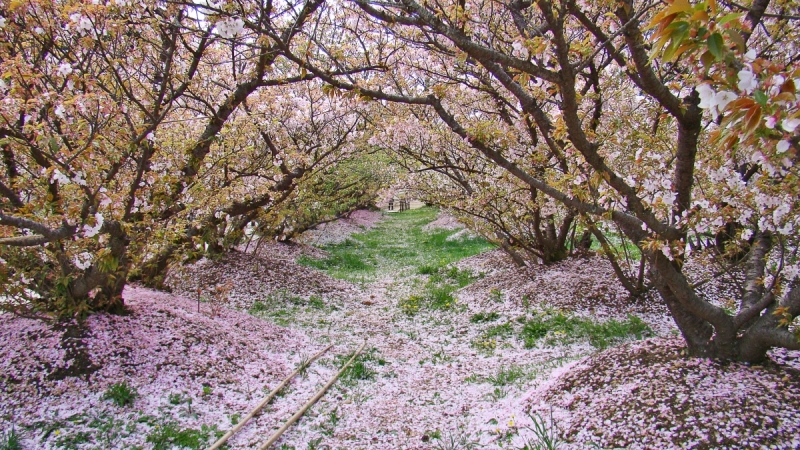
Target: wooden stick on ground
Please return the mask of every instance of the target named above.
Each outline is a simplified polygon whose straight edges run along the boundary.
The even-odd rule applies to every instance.
[[[350,359],[330,381],[324,386],[299,410],[278,430],[276,431],[268,441],[259,448],[259,450],[265,450],[278,440],[285,431],[296,421],[313,405],[317,402],[336,381],[344,372],[361,352],[366,344],[366,340]]]
[[[235,427],[230,430],[212,445],[208,450],[217,450],[232,436],[237,432],[264,407],[268,404],[277,393],[290,382],[292,378],[309,366],[312,362],[321,356],[333,346],[329,345],[318,353],[302,364],[289,375],[275,388],[268,394],[266,398],[259,403],[248,415],[241,419],[239,423]]]

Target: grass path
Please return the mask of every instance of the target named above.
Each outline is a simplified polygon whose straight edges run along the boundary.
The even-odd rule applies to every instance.
[[[423,232],[423,226],[433,221],[439,211],[429,206],[400,213],[387,214],[387,219],[379,223],[372,229],[363,233],[353,235],[342,243],[321,247],[330,253],[330,258],[319,260],[306,257],[299,258],[299,263],[325,271],[331,276],[355,282],[373,282],[388,275],[398,278],[409,277],[421,269],[430,271],[473,255],[492,249],[492,245],[479,237],[467,236],[461,239],[451,239],[459,231],[436,229]]]
[[[483,239],[472,237],[451,238],[458,230],[423,231],[422,226],[434,220],[437,210],[426,208],[390,215],[370,231],[352,236],[346,243],[323,247],[331,256],[321,260],[302,258],[300,263],[323,270],[336,277],[362,283],[364,290],[361,297],[337,306],[304,309],[292,320],[281,322],[291,327],[299,327],[315,341],[354,349],[366,339],[368,351],[348,372],[332,393],[325,397],[297,427],[287,433],[282,448],[383,449],[423,449],[490,448],[524,448],[527,441],[535,440],[535,434],[525,425],[533,425],[522,409],[525,392],[535,387],[551,370],[592,351],[589,345],[557,345],[539,349],[526,349],[523,341],[512,334],[526,318],[524,309],[514,314],[492,312],[499,299],[482,299],[469,305],[457,303],[455,291],[478,276],[447,265],[492,248]],[[320,363],[334,365],[341,361],[330,359]]]

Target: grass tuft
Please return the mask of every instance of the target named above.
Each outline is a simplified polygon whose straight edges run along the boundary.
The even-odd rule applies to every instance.
[[[122,407],[133,404],[134,401],[138,394],[137,390],[127,385],[125,381],[113,384],[107,389],[102,398],[105,400],[110,400],[118,406]]]
[[[22,446],[19,437],[14,427],[10,431],[0,434],[0,450],[22,450]]]
[[[225,433],[218,430],[216,425],[211,426],[202,425],[200,430],[189,428],[182,429],[177,423],[171,422],[163,422],[154,427],[153,431],[147,436],[146,442],[153,444],[153,450],[164,450],[171,449],[176,447],[180,448],[199,449],[206,448],[209,444],[211,439],[218,437]]]
[[[595,348],[604,349],[619,341],[633,337],[641,339],[652,334],[650,328],[638,317],[631,315],[624,321],[619,321],[612,319],[605,322],[596,323],[591,320],[565,314],[559,311],[554,313],[546,312],[535,317],[524,324],[520,337],[524,342],[526,348],[534,348],[539,341],[544,340],[548,346],[558,342],[567,343],[586,338]]]
[[[501,316],[496,312],[490,312],[486,313],[483,312],[474,314],[470,318],[470,322],[475,323],[488,322],[497,320]]]

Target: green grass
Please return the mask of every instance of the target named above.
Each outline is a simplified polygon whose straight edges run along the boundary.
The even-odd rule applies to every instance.
[[[12,428],[10,431],[0,434],[0,450],[22,450],[22,448],[18,434],[16,432],[15,428]]]
[[[524,324],[520,334],[526,348],[534,348],[539,341],[544,340],[548,346],[558,342],[567,343],[583,339],[587,340],[596,348],[603,349],[617,342],[634,337],[640,339],[652,334],[650,328],[640,319],[630,314],[625,321],[619,321],[612,319],[605,322],[594,322],[590,320],[565,314],[560,312],[545,312],[538,315]]]
[[[136,388],[129,387],[125,381],[113,384],[107,389],[102,398],[105,400],[110,400],[118,406],[122,407],[133,404],[134,400],[138,395]]]
[[[496,312],[489,312],[487,313],[482,312],[474,314],[470,318],[470,322],[475,323],[488,322],[497,320],[501,316]]]
[[[505,386],[516,383],[518,381],[526,378],[526,374],[522,367],[518,366],[512,366],[507,368],[501,368],[493,375],[486,377],[485,381],[495,386]]]
[[[472,272],[465,270],[461,270],[456,267],[439,267],[433,272],[429,276],[427,281],[423,287],[422,292],[410,296],[400,301],[398,305],[401,310],[408,315],[413,315],[417,313],[422,309],[439,310],[444,310],[453,309],[457,306],[457,302],[454,293],[459,289],[468,285],[476,279]]]
[[[627,253],[633,261],[638,261],[641,257],[641,252],[639,248],[634,245],[631,241],[618,233],[608,231],[603,233],[610,247],[621,257]],[[592,235],[592,244],[590,249],[594,251],[602,251],[602,246],[598,240]],[[583,232],[579,229],[576,234],[579,235]]]
[[[225,433],[218,430],[216,425],[210,426],[202,425],[201,429],[181,428],[177,423],[171,422],[164,422],[157,425],[147,437],[146,442],[151,443],[154,450],[164,450],[178,448],[200,449],[208,447],[212,438],[218,437]]]
[[[361,381],[376,379],[377,372],[372,368],[375,366],[382,366],[386,365],[386,361],[379,357],[375,356],[375,349],[359,354],[341,376],[342,383],[351,387]],[[338,355],[334,357],[335,365],[340,367],[352,358],[353,353],[342,355]]]
[[[322,259],[316,259],[304,256],[296,260],[299,264],[325,271],[330,276],[354,282],[366,282],[373,281],[384,274],[411,270],[419,274],[430,275],[438,273],[441,268],[459,260],[494,248],[491,244],[479,237],[468,237],[460,239],[446,240],[459,230],[435,230],[431,232],[422,231],[422,227],[435,219],[438,213],[438,209],[430,207],[390,214],[382,221],[370,230],[352,235],[345,242],[320,247],[330,253],[329,257]]]
[[[513,327],[511,323],[505,323],[505,324],[493,326],[484,331],[483,337],[488,339],[501,337],[505,337],[509,336],[514,333]]]
[[[328,306],[320,295],[313,295],[305,299],[284,289],[273,292],[261,301],[256,301],[247,312],[255,317],[266,318],[281,326],[287,326],[296,322],[295,317],[298,313],[304,310],[322,310],[333,308]]]

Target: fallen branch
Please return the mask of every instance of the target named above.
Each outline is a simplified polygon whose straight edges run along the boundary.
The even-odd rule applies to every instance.
[[[265,399],[260,402],[250,413],[240,420],[238,424],[224,435],[211,446],[208,450],[217,450],[231,437],[242,428],[246,423],[263,409],[274,397],[277,393],[291,381],[291,379],[304,370],[315,360],[321,356],[333,346],[330,345],[313,356],[308,360],[304,362],[281,382],[281,383],[270,392]]]
[[[361,352],[366,344],[366,340],[333,378],[325,385],[298,411],[278,430],[274,433],[268,441],[259,448],[259,450],[265,450],[278,440],[285,431],[295,422],[312,406],[316,403],[337,380],[344,372]]]

